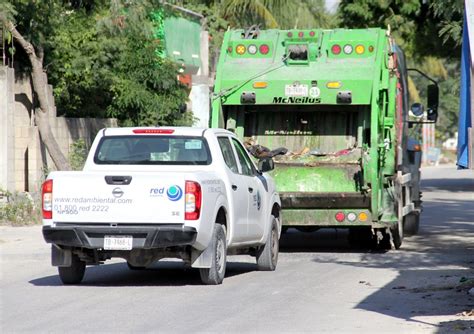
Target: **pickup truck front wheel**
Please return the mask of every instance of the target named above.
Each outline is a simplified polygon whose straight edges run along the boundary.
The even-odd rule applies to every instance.
[[[211,243],[208,247],[212,247],[212,262],[210,268],[200,268],[200,276],[203,283],[209,285],[216,285],[221,284],[224,278],[226,269],[226,264],[227,248],[225,226],[219,224],[215,224],[213,233],[213,237]]]
[[[59,276],[63,284],[79,284],[82,280],[84,276],[86,267],[86,263],[80,260],[76,254],[72,254],[71,266],[67,267],[58,267]]]
[[[272,224],[265,245],[260,248],[257,252],[256,261],[257,259],[257,266],[258,270],[263,271],[273,271],[276,269],[278,258],[279,248],[278,229],[278,225],[275,217],[272,215]]]

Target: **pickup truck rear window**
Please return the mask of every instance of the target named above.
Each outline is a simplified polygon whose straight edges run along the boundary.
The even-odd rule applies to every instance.
[[[209,165],[212,161],[207,141],[202,137],[178,136],[155,136],[148,135],[144,136],[107,136],[102,138],[95,153],[94,160],[95,164],[118,164],[141,165]]]

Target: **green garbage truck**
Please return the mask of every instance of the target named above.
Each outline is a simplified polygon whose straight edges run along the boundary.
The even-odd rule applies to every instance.
[[[438,88],[436,83],[427,86],[427,108],[418,102],[409,107],[407,68],[403,51],[395,44],[388,31],[380,28],[360,29],[259,30],[256,26],[248,30],[228,30],[225,34],[217,68],[212,102],[211,127],[225,128],[234,132],[245,141],[248,149],[258,158],[272,156],[275,164],[273,174],[282,202],[282,218],[284,230],[291,227],[304,231],[311,231],[326,227],[349,229],[349,240],[355,244],[368,242],[375,247],[400,247],[404,233],[417,233],[422,205],[419,191],[420,145],[408,135],[414,123],[432,122],[436,119],[438,103]]]

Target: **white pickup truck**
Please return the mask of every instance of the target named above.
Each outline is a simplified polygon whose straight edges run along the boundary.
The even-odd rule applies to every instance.
[[[113,257],[125,258],[130,269],[142,269],[163,258],[175,257],[198,269],[204,284],[221,284],[225,275],[227,254],[248,254],[256,256],[258,270],[274,270],[277,263],[281,229],[280,200],[273,181],[265,172],[274,168],[271,158],[260,160],[256,168],[242,144],[233,133],[225,130],[176,127],[156,128],[111,128],[100,130],[93,143],[83,171],[73,172],[51,172],[42,187],[43,235],[47,243],[52,243],[52,265],[57,266],[61,280],[66,284],[79,284],[83,279],[86,265],[98,265]]]

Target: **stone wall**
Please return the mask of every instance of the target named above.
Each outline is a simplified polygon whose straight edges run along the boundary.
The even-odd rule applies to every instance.
[[[40,139],[38,129],[34,121],[34,114],[33,91],[29,78],[15,78],[13,70],[3,66],[0,70],[0,188],[12,191],[23,191],[36,192],[40,190],[41,183],[47,170],[54,170],[54,165],[50,157]],[[50,124],[54,135],[63,153],[68,157],[71,144],[82,137],[89,146],[99,129],[105,127],[114,127],[118,125],[115,119],[68,118],[56,116],[56,108],[52,107],[53,113],[49,115]],[[52,93],[52,87],[49,85],[45,87],[50,105],[54,106],[54,99]]]

